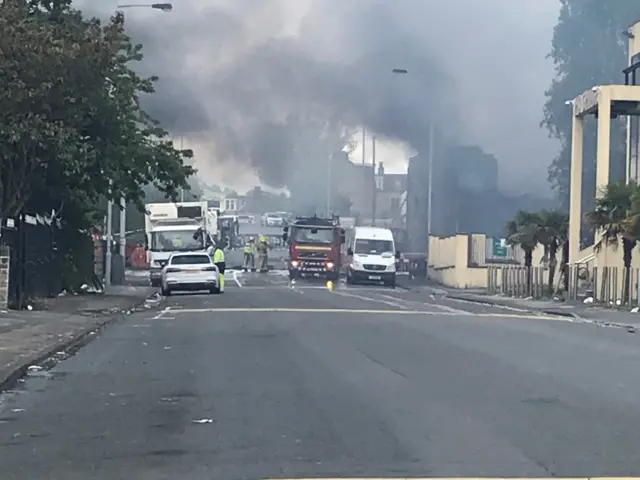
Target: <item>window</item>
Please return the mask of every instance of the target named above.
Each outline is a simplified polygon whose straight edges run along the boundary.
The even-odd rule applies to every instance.
[[[237,209],[237,204],[236,199],[225,199],[225,210],[236,211]]]
[[[200,264],[204,265],[213,263],[209,255],[178,255],[171,258],[171,265],[189,265]]]
[[[393,253],[393,242],[388,240],[366,239],[356,239],[354,253],[359,254],[372,254]]]

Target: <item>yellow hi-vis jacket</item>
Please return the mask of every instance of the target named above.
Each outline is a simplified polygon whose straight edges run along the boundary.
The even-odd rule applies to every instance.
[[[223,250],[219,248],[215,248],[213,256],[213,262],[214,264],[218,263],[225,262],[225,257],[224,252]]]

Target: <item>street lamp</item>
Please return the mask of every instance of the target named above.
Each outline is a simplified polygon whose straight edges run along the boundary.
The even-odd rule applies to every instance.
[[[434,124],[432,112],[429,112],[429,139],[428,162],[428,185],[427,189],[428,201],[428,207],[427,212],[428,216],[427,225],[427,234],[429,238],[431,236],[432,214],[432,186],[433,168],[434,146]],[[409,70],[402,68],[393,68],[391,71],[393,75],[409,75]]]
[[[171,3],[154,3],[152,4],[134,4],[118,5],[117,9],[118,8],[132,8],[137,7],[150,8],[160,10],[166,12],[170,12],[173,7]]]
[[[113,208],[114,200],[109,200],[107,209],[106,230],[106,240],[107,248],[105,254],[105,266],[104,270],[105,278],[105,286],[111,286],[112,256],[112,252],[111,245],[113,241],[112,224]],[[126,268],[126,201],[125,197],[121,197],[120,202],[120,217],[119,240],[119,249],[122,260],[122,264],[123,272]],[[170,12],[173,8],[171,3],[155,3],[151,4],[132,4],[118,5],[117,8],[149,8],[159,10],[165,12]]]

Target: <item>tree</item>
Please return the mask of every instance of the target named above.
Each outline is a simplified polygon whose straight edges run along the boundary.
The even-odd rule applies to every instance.
[[[87,20],[65,0],[12,0],[0,4],[0,80],[3,86],[0,96],[0,154],[3,160],[0,166],[0,216],[15,216],[20,213],[47,214],[54,210],[61,214],[70,235],[94,226],[103,215],[105,198],[118,199],[122,196],[140,208],[144,202],[144,187],[150,184],[171,198],[176,198],[178,188],[188,188],[186,180],[195,170],[184,162],[193,153],[175,149],[166,132],[140,108],[141,95],[152,94],[155,78],[141,78],[129,66],[142,59],[142,46],[132,44],[124,29],[124,17],[118,13],[104,26],[96,19]],[[73,241],[67,247],[73,251]]]
[[[539,218],[537,214],[521,210],[517,212],[514,218],[508,221],[505,228],[506,244],[513,246],[518,246],[523,250],[525,257],[525,267],[529,268],[532,267],[533,252],[539,242]]]
[[[550,294],[554,289],[554,285],[555,271],[557,267],[557,253],[560,246],[563,249],[562,268],[565,279],[565,288],[568,278],[567,273],[568,257],[566,260],[564,255],[568,256],[568,250],[567,246],[568,236],[568,215],[562,211],[556,210],[543,210],[536,215],[538,224],[537,238],[540,244],[543,245],[545,257],[548,258],[549,265],[548,289]]]
[[[626,184],[623,181],[607,185],[601,189],[601,195],[596,198],[594,209],[586,213],[585,217],[588,222],[601,235],[594,247],[599,250],[604,245],[610,245],[616,248],[622,239],[623,264],[626,269],[631,268],[632,254],[640,235],[639,222],[637,221],[640,217],[640,208],[634,211],[634,207],[640,206],[640,187],[634,183]],[[630,276],[625,274],[625,282],[623,296],[624,301],[628,301],[630,289]]]
[[[622,71],[627,65],[626,46],[627,39],[622,34],[636,18],[640,18],[640,3],[634,0],[621,0],[614,2],[604,2],[600,0],[561,0],[561,8],[558,22],[554,29],[550,58],[555,62],[556,76],[545,94],[547,98],[542,124],[548,129],[550,136],[560,141],[560,150],[549,169],[549,179],[558,193],[564,207],[568,208],[569,190],[571,129],[572,113],[566,102],[594,85],[623,82]],[[587,140],[595,137],[593,124],[587,123],[585,130],[584,156],[585,160],[585,178],[583,190],[583,200],[590,209],[596,192],[590,185],[595,185],[595,141]],[[612,179],[624,178],[625,166],[624,135],[624,121],[612,121]]]

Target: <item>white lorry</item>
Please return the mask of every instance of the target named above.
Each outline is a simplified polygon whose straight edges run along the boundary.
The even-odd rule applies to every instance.
[[[206,251],[212,247],[218,236],[218,212],[208,208],[208,202],[155,203],[146,204],[145,228],[147,256],[150,269],[150,280],[152,286],[159,286],[161,282],[162,270],[171,255],[176,252]]]

